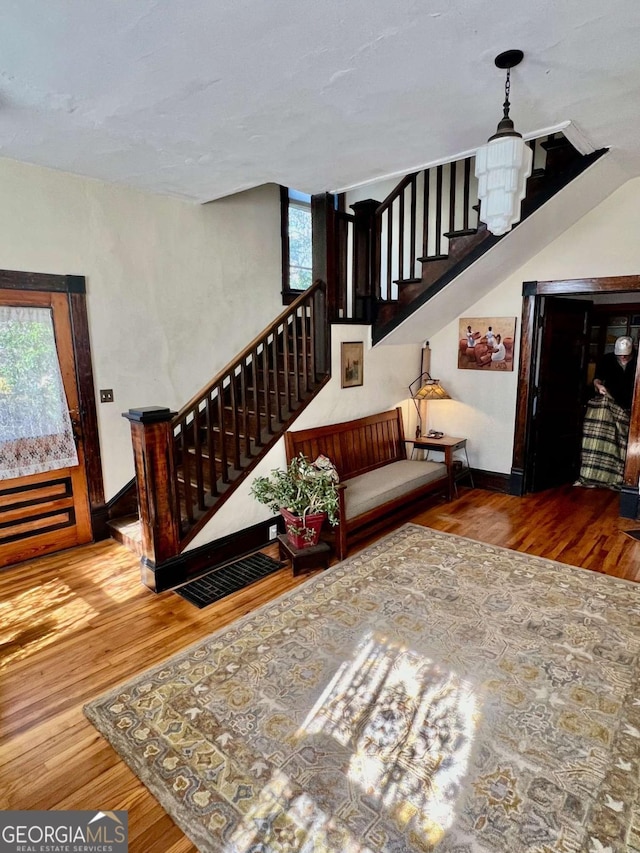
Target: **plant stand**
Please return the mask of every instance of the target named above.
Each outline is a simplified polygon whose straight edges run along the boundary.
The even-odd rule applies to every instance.
[[[277,537],[279,545],[280,558],[290,560],[292,565],[292,571],[294,577],[307,572],[319,569],[328,569],[331,550],[330,546],[325,542],[321,542],[315,546],[299,549],[293,546],[286,535],[280,533]]]

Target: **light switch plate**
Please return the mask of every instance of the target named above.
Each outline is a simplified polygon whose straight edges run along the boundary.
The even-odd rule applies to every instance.
[[[109,402],[113,402],[114,400],[113,389],[103,389],[99,391],[100,395],[100,402],[104,403]]]

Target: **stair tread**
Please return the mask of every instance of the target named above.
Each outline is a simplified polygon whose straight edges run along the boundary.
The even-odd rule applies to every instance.
[[[547,151],[560,148],[574,148],[569,141],[564,135],[554,137],[553,139],[548,139],[540,143],[541,147]]]
[[[110,529],[119,531],[124,534],[133,538],[141,539],[141,530],[139,517],[136,515],[131,515],[116,519],[112,519],[107,522],[107,525]]]
[[[138,515],[128,515],[120,518],[112,519],[107,522],[107,526],[111,532],[111,537],[137,555],[142,557],[142,527]]]
[[[477,234],[477,228],[470,228],[466,229],[463,229],[445,232],[443,236],[444,236],[450,239],[458,237],[471,236]]]
[[[417,282],[407,281],[408,287],[398,287],[398,299],[379,301],[380,310],[372,331],[374,343],[380,342],[410,316],[417,307],[425,307],[431,292],[438,293],[466,268],[495,244],[496,238],[491,235],[484,222],[478,221],[478,228],[447,231],[444,236],[450,239],[461,237],[469,238],[450,245],[450,255],[443,254],[422,256],[416,259],[423,264],[423,287],[418,286]],[[562,134],[557,134],[554,138],[538,140],[538,144],[547,151],[546,168],[534,168],[527,184],[527,194],[522,203],[522,217],[523,221],[579,175],[604,153],[604,149],[589,155],[581,155]],[[472,205],[474,211],[480,212],[480,201]],[[444,261],[442,265],[428,266],[432,261]]]
[[[412,277],[410,278],[406,278],[394,280],[394,283],[398,285],[409,284],[419,283],[423,280],[418,277]]]

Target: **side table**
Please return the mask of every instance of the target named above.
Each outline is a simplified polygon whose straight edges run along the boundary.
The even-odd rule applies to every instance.
[[[454,492],[457,497],[457,482],[468,476],[472,489],[474,485],[466,445],[468,439],[444,435],[439,439],[424,436],[414,439],[407,439],[407,443],[413,443],[411,458],[413,458],[416,450],[427,450],[426,460],[430,451],[442,451],[449,478],[449,499],[453,498]],[[465,463],[457,472],[455,468],[453,454],[459,450],[464,451]]]
[[[302,549],[295,548],[289,541],[286,534],[279,534],[277,537],[279,545],[280,559],[290,559],[294,577],[307,572],[319,569],[328,569],[331,550],[330,546],[325,542],[319,542],[318,545]]]

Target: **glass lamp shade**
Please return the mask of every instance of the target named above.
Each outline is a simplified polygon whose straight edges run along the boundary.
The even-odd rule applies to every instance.
[[[520,213],[521,201],[526,193],[526,181],[532,171],[532,150],[519,135],[505,135],[490,139],[486,144],[477,150],[476,157],[475,173],[478,180],[478,195],[480,202],[479,219],[486,223],[488,229],[492,234],[499,236],[509,231],[513,225],[520,221]]]
[[[439,382],[439,380],[427,380],[426,382],[413,396],[415,400],[426,400],[447,399],[451,399],[449,395]]]

